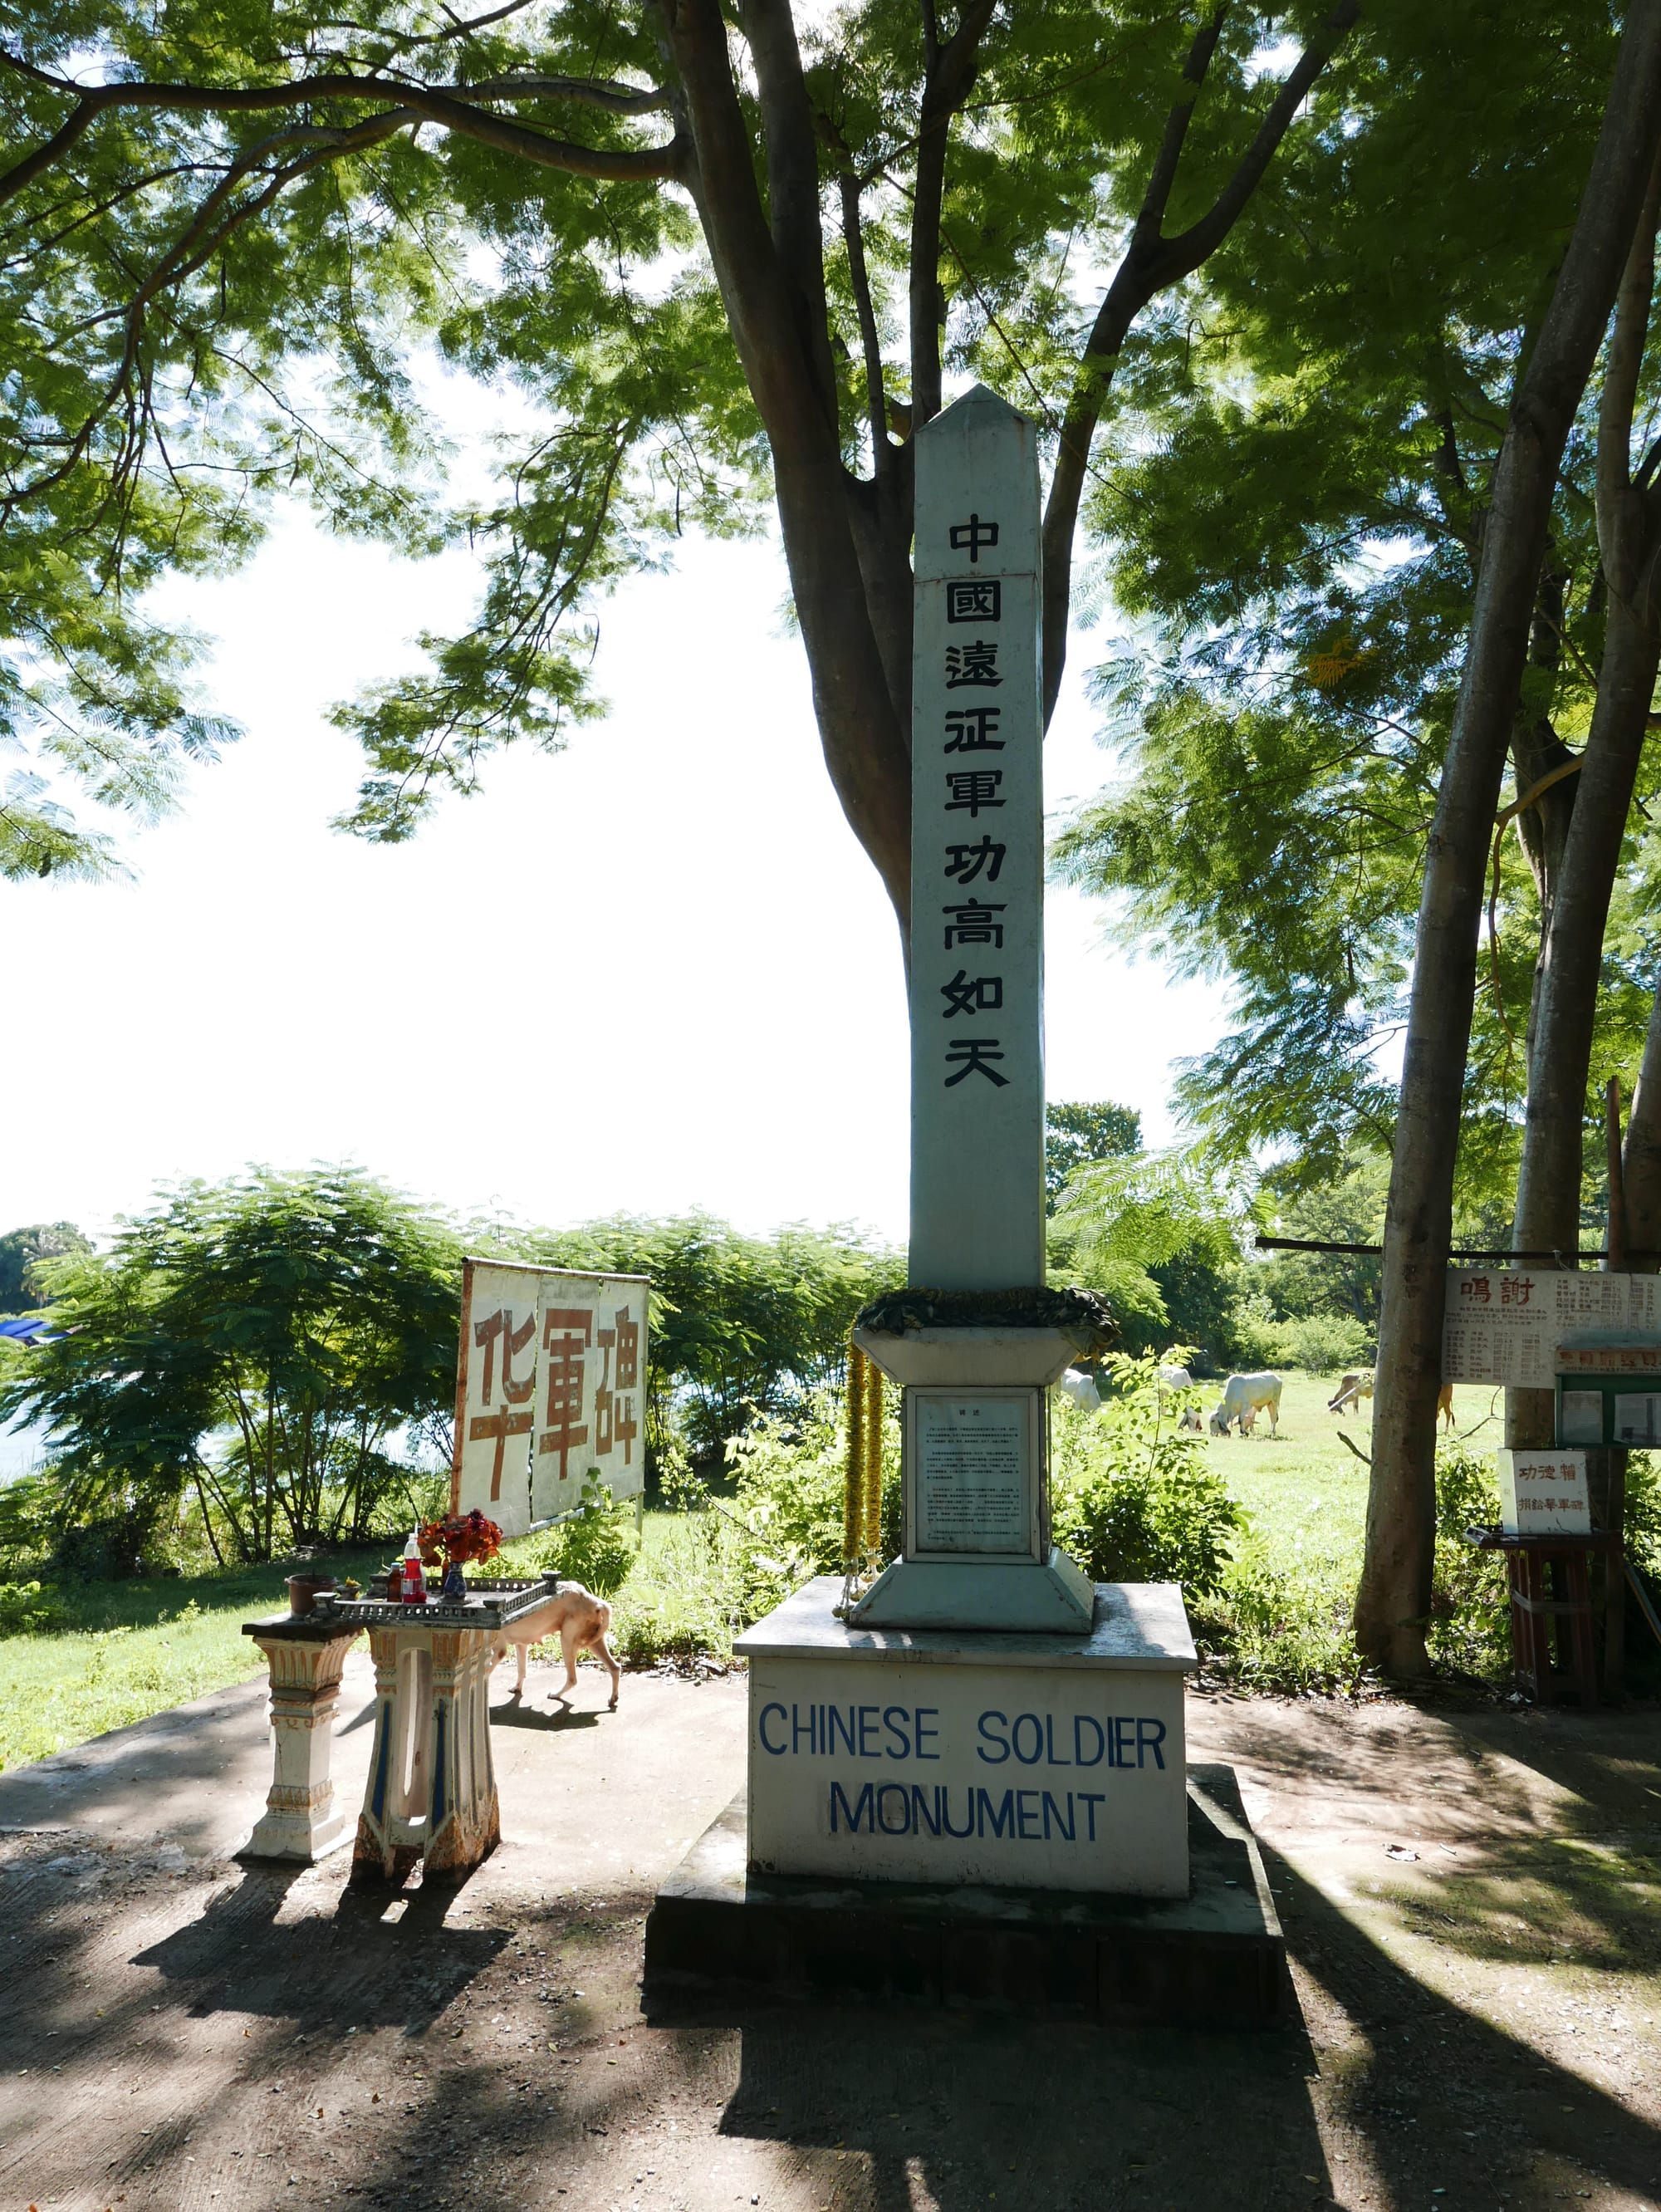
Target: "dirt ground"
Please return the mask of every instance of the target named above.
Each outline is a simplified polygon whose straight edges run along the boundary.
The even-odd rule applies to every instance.
[[[746,2006],[647,2018],[639,1989],[642,1928],[656,1884],[743,1780],[743,1681],[627,1677],[615,1716],[586,1674],[572,1715],[550,1708],[551,1671],[534,1668],[524,1707],[495,1691],[505,1843],[465,1885],[387,1898],[348,1890],[345,1853],[306,1870],[241,1864],[226,1856],[258,1810],[269,1771],[260,1698],[249,1686],[0,1779],[0,2212],[365,2205],[704,2212],[736,2205],[834,2212],[1086,2212],[1339,2207],[1370,2212],[1585,2204],[1603,2212],[1661,2207],[1661,1727],[1654,1712],[1597,1715],[1192,1698],[1190,1753],[1234,1763],[1280,1898],[1298,1999],[1293,2027],[1269,2035],[1130,2033],[989,2017]],[[351,1803],[367,1755],[367,1669],[355,1662],[342,1711],[336,1775]]]

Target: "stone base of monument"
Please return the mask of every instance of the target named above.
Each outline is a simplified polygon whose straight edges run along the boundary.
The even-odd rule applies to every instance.
[[[1052,1546],[1046,1562],[996,1559],[955,1561],[899,1559],[884,1569],[858,1603],[853,1617],[862,1627],[960,1628],[975,1621],[1007,1631],[1077,1634],[1092,1620],[1094,1592],[1087,1576],[1067,1554]]]
[[[837,1578],[820,1577],[746,1632],[734,1646],[749,1662],[749,1855],[756,1873],[1001,1885],[1173,1898],[1187,1894],[1184,1679],[1197,1660],[1180,1592],[1174,1584],[1103,1584],[1094,1587],[1089,1626],[1058,1633],[882,1627],[836,1617]],[[944,1571],[970,1583],[985,1568],[974,1563]]]
[[[644,1996],[649,2013],[763,1996],[794,2001],[897,2003],[1228,2027],[1272,2027],[1293,2015],[1282,1932],[1260,1857],[1228,1766],[1198,1765],[1189,1772],[1185,1798],[1185,1857],[1191,1876],[1188,1894],[1174,1899],[1132,1898],[979,1883],[950,1885],[763,1874],[753,1870],[743,1796],[706,1831],[659,1893],[646,1925]]]

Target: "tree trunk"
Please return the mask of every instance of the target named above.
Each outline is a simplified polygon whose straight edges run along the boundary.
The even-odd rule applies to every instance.
[[[1661,639],[1642,611],[1651,574],[1646,563],[1642,595],[1635,603],[1612,598],[1594,711],[1537,978],[1526,1111],[1514,1231],[1517,1249],[1578,1253],[1586,1104],[1606,924],[1661,654]],[[1548,1446],[1555,1441],[1553,1392],[1517,1389],[1506,1392],[1506,1442],[1513,1446]]]
[[[1396,1673],[1423,1673],[1434,1556],[1435,1420],[1452,1194],[1489,837],[1518,705],[1560,459],[1620,284],[1661,135],[1661,0],[1634,0],[1628,15],[1590,177],[1538,339],[1520,380],[1494,479],[1468,651],[1426,858],[1386,1226],[1366,1551],[1354,1617],[1357,1643],[1367,1659]]]
[[[1634,413],[1648,329],[1654,270],[1657,174],[1653,170],[1618,295],[1604,371],[1597,460],[1597,524],[1608,614],[1595,704],[1543,931],[1531,1014],[1527,1104],[1515,1218],[1516,1247],[1579,1253],[1586,1102],[1608,912],[1629,815],[1661,652],[1652,602],[1658,519],[1651,493],[1633,483],[1631,447]],[[1516,1448],[1548,1447],[1555,1441],[1554,1392],[1512,1389],[1506,1395],[1506,1442]]]
[[[1633,1266],[1640,1272],[1657,1272],[1661,1260],[1661,992],[1658,992],[1650,1016],[1636,1090],[1632,1101],[1622,1151],[1622,1176],[1628,1247]]]

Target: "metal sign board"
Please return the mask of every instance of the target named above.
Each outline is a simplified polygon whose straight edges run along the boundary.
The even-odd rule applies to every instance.
[[[588,1274],[529,1265],[470,1259],[464,1265],[451,1510],[482,1510],[511,1538],[576,1504],[586,1474],[596,1471],[619,1498],[639,1495],[644,1489],[644,1416],[650,1284],[644,1277]]]
[[[1559,1352],[1566,1334],[1594,1329],[1661,1332],[1661,1277],[1576,1270],[1515,1268],[1449,1268],[1444,1322],[1442,1381],[1548,1389],[1555,1388],[1560,1370]]]

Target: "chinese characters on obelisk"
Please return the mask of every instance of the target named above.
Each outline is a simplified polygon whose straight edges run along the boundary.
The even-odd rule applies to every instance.
[[[1044,1281],[1042,998],[1042,825],[1039,635],[1038,461],[1034,426],[981,386],[930,424],[917,443],[913,689],[911,1261],[912,1284],[953,1290],[1034,1286]]]

